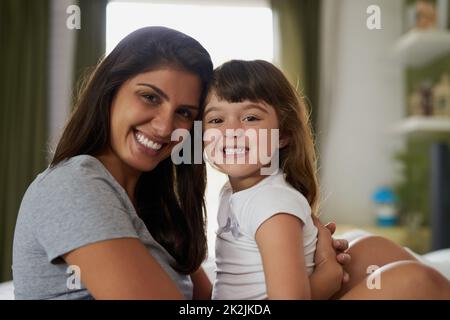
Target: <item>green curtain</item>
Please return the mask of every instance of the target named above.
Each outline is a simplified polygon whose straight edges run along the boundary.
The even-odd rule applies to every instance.
[[[21,200],[27,188],[39,172],[43,171],[47,165],[47,111],[49,36],[49,0],[0,0],[0,41],[2,48],[0,52],[0,69],[2,73],[0,80],[0,146],[2,151],[0,158],[0,282],[12,279],[12,247],[15,224]],[[74,69],[75,82],[86,72],[89,67],[94,67],[105,52],[106,24],[106,10],[107,0],[78,0],[81,11],[81,30],[77,30]]]
[[[106,7],[108,3],[108,0],[79,0],[78,3],[81,13],[81,29],[77,30],[74,69],[74,84],[79,85],[81,80],[89,74],[104,55],[106,46]]]
[[[307,103],[310,108],[312,124],[315,130],[317,122],[319,91],[319,58],[320,12],[321,0],[272,0],[271,5],[274,16],[275,30],[278,34],[276,36],[279,40],[279,59],[278,63],[289,79],[306,98]]]
[[[21,200],[26,189],[36,175],[46,167],[47,115],[47,72],[48,40],[49,0],[0,0],[0,41],[2,49],[0,53],[0,69],[2,73],[0,80],[0,145],[1,149],[0,166],[0,281],[11,280],[12,250],[13,236],[16,219]]]

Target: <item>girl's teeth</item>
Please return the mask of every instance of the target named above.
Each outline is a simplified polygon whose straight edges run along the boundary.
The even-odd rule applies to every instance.
[[[146,147],[154,150],[157,151],[160,149],[161,149],[162,145],[158,143],[152,141],[147,138],[142,134],[138,132],[135,133],[136,138],[140,144]]]
[[[227,155],[244,154],[246,150],[245,148],[225,148],[225,154]]]

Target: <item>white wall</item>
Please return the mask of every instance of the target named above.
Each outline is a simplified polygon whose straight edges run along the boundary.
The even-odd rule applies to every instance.
[[[395,164],[391,157],[400,142],[386,133],[387,128],[403,116],[403,75],[401,67],[389,59],[389,50],[402,31],[402,0],[323,0],[321,75],[321,102],[319,108],[319,132],[322,197],[322,211],[324,220],[332,219],[340,223],[367,224],[373,222],[371,195],[378,186],[392,183],[395,178]],[[379,5],[381,9],[382,30],[370,30],[366,27],[367,7],[372,4]]]
[[[228,180],[226,175],[214,169],[207,163],[207,186],[205,194],[205,199],[207,210],[207,227],[208,249],[209,250],[208,255],[211,257],[215,256],[215,243],[216,231],[218,227],[217,222],[217,214],[219,206],[219,197],[220,191],[223,186]]]

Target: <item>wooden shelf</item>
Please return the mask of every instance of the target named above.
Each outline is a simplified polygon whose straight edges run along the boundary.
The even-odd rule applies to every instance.
[[[412,66],[417,67],[432,61],[434,59],[450,51],[450,32],[441,30],[419,31],[415,30],[407,33],[399,39],[394,48],[394,56],[398,61],[407,66]]]
[[[450,117],[443,117],[432,116],[428,117],[424,116],[412,116],[405,119],[394,126],[391,130],[392,133],[397,134],[407,135],[414,134],[427,134],[446,133],[450,133]]]

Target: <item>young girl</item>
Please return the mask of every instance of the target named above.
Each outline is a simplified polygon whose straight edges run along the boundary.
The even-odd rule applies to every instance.
[[[229,176],[229,181],[222,189],[218,217],[218,227],[216,245],[216,258],[217,270],[212,299],[311,299],[311,274],[314,268],[313,260],[316,243],[317,230],[312,220],[317,211],[319,190],[316,175],[315,152],[306,107],[280,70],[266,61],[238,61],[234,60],[224,64],[215,71],[204,113],[205,145],[205,154],[210,164]],[[448,298],[450,294],[450,283],[435,271],[413,261],[394,264],[389,262],[415,259],[402,248],[380,237],[369,237],[350,248],[353,263],[346,267],[353,284],[334,290],[335,297],[358,299],[371,298]],[[376,271],[384,276],[383,290],[369,290],[364,281],[369,263],[384,267]],[[266,176],[267,167],[280,169]],[[271,139],[273,131],[279,135],[279,139]],[[421,288],[413,292],[410,288]]]

